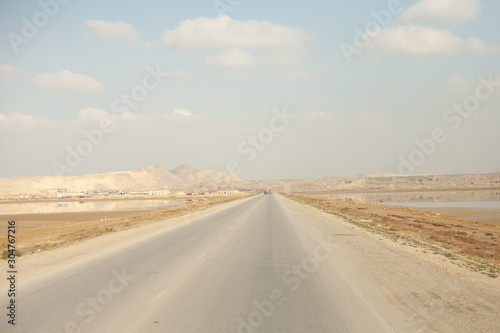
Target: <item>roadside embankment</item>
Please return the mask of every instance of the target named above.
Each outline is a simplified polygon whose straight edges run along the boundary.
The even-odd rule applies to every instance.
[[[414,244],[430,247],[432,251],[445,256],[452,260],[456,260],[459,256],[466,261],[464,265],[483,272],[492,277],[496,277],[500,271],[500,227],[494,225],[475,222],[443,215],[430,211],[424,212],[405,207],[386,206],[360,203],[353,201],[346,201],[337,198],[319,197],[300,195],[286,195],[292,199],[313,206],[328,213],[336,215],[357,226],[373,232],[384,234],[394,239]],[[474,261],[468,265],[467,260]]]
[[[73,216],[69,218],[68,214],[46,216],[30,217],[36,219],[45,220],[44,225],[28,230],[19,232],[16,238],[16,250],[23,255],[62,246],[102,235],[148,224],[172,218],[182,216],[194,212],[204,210],[211,207],[232,201],[249,197],[251,195],[240,195],[236,196],[220,196],[200,198],[196,201],[190,201],[183,205],[149,211],[131,212],[86,213],[79,216],[86,221],[78,222],[64,222],[64,219],[75,221],[77,219]],[[7,248],[7,234],[0,236],[0,249],[3,253]],[[4,219],[17,219],[19,222],[23,217],[14,216],[10,217],[4,216]]]

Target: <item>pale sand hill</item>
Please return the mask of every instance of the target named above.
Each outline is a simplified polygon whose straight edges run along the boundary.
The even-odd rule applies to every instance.
[[[172,170],[168,171],[162,166],[143,168],[132,171],[112,172],[82,176],[24,177],[17,177],[0,179],[0,196],[19,195],[35,195],[54,196],[55,189],[63,188],[70,192],[79,192],[157,189],[167,186],[171,188],[196,190],[200,187],[214,189],[218,187],[232,187],[242,190],[256,190],[273,189],[279,192],[292,193],[369,192],[425,191],[448,190],[500,189],[500,173],[461,175],[415,175],[405,176],[382,173],[355,176],[308,179],[249,181],[244,181],[233,174],[212,169],[198,170],[184,164]]]
[[[226,182],[242,181],[238,177],[228,172],[221,172],[215,169],[210,169],[196,170],[186,165],[182,165],[171,171],[166,170],[163,166],[158,166],[138,169],[133,171],[111,172],[100,174],[93,174],[80,177],[78,176],[49,176],[27,177],[17,177],[0,179],[0,195],[46,195],[53,196],[56,189],[65,189],[69,192],[116,191],[120,190],[124,191],[150,189],[161,189],[166,186],[171,187],[182,187],[202,183],[215,186],[219,183]]]
[[[267,188],[286,193],[318,193],[341,192],[383,192],[406,191],[423,191],[446,190],[491,189],[500,189],[500,173],[493,173],[491,174],[451,175],[412,175],[408,176],[394,175],[374,176],[370,175],[366,176],[356,176],[310,179],[254,181],[249,185],[247,181],[241,187],[260,188]]]

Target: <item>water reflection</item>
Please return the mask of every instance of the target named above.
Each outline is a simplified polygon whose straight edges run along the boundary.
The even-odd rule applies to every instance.
[[[451,207],[484,208],[493,208],[500,209],[500,190],[477,190],[475,191],[449,191],[427,192],[413,192],[379,193],[334,194],[328,196],[365,203],[380,204],[399,204],[407,206],[422,207]]]
[[[185,200],[124,200],[122,201],[88,201],[48,202],[9,203],[4,203],[0,204],[0,215],[38,214],[65,213],[77,213],[100,212],[115,212],[138,211],[150,210],[170,207],[184,204]]]

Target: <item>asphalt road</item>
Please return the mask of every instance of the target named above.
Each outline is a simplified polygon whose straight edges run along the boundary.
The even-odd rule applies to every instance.
[[[241,202],[224,210],[197,219],[147,238],[140,239],[140,228],[137,241],[32,279],[18,286],[16,327],[7,324],[5,318],[0,322],[1,332],[240,332],[384,332],[393,330],[345,277],[336,260],[334,247],[317,239],[304,222],[293,215],[282,202],[283,198],[276,195],[261,195]],[[3,302],[2,309],[8,305]]]

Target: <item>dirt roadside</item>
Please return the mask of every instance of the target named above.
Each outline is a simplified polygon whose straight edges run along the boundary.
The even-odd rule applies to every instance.
[[[334,198],[299,195],[286,195],[292,199],[307,204],[339,217],[357,226],[375,233],[384,235],[396,241],[426,248],[430,251],[440,254],[457,263],[482,272],[492,277],[500,276],[500,227],[490,224],[474,222],[458,218],[446,216],[430,211],[417,211],[411,208],[366,204]]]
[[[130,229],[152,225],[151,229],[155,230],[175,225],[184,221],[181,217],[185,216],[190,218],[193,213],[207,211],[214,207],[224,206],[234,201],[251,197],[248,195],[241,195],[237,196],[225,196],[200,198],[196,201],[187,202],[183,205],[150,211],[85,214],[80,214],[88,221],[66,223],[62,222],[67,216],[63,214],[57,217],[58,221],[47,220],[47,225],[16,233],[16,250],[22,255],[18,257],[19,263],[23,261],[28,254],[38,255],[46,250],[64,247],[68,250],[68,245],[88,240],[100,238],[108,235],[119,234]],[[7,248],[7,236],[3,234],[0,238],[0,249],[3,254]]]
[[[485,274],[461,267],[455,260],[399,238],[387,237],[388,234],[376,232],[325,210],[287,198],[282,199],[285,204],[296,217],[302,220],[318,237],[329,244],[333,252],[329,263],[342,271],[345,276],[375,308],[397,332],[500,332],[500,284],[497,278],[492,278]]]

